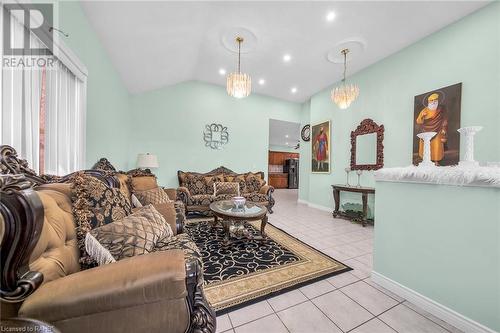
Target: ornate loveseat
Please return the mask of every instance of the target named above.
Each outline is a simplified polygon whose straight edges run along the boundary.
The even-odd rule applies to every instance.
[[[155,252],[84,270],[79,265],[80,252],[77,245],[74,219],[72,211],[70,176],[60,177],[39,176],[17,157],[15,150],[8,146],[0,146],[0,185],[1,285],[0,290],[2,319],[13,317],[24,317],[38,319],[52,324],[62,332],[130,332],[134,331],[151,332],[215,332],[215,314],[206,301],[203,291],[202,269],[197,259],[187,255],[185,249],[171,244],[166,244]],[[89,169],[86,173],[100,179],[110,187],[120,187],[120,182],[114,173]],[[189,241],[183,231],[183,221],[176,224],[174,242],[181,243]]]
[[[266,184],[263,171],[254,173],[250,172],[241,174],[236,173],[225,167],[222,166],[206,173],[188,172],[178,171],[179,188],[177,190],[177,198],[183,202],[187,213],[197,213],[206,215],[210,215],[209,205],[215,201],[231,199],[234,195],[225,194],[214,196],[214,182],[235,182],[239,183],[240,195],[244,197],[249,201],[257,203],[266,206],[269,212],[272,213],[272,208],[275,202],[273,197],[274,187]]]

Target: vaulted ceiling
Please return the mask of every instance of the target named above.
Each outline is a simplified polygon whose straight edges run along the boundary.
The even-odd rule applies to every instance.
[[[252,92],[295,102],[303,102],[315,93],[340,80],[344,65],[328,61],[327,53],[332,52],[334,59],[342,47],[346,45],[352,49],[347,74],[356,72],[392,54],[489,3],[478,1],[391,1],[385,2],[373,1],[317,2],[308,1],[238,2],[82,1],[83,9],[105,47],[130,93],[139,93],[190,80],[197,80],[225,86],[225,75],[220,73],[223,69],[228,73],[235,70],[237,55],[231,51],[232,38],[241,32],[247,40],[243,44],[242,70],[252,76]],[[289,55],[289,61],[284,60],[284,55]]]

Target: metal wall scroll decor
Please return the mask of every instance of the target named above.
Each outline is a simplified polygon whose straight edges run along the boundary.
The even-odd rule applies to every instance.
[[[203,138],[205,142],[205,146],[214,149],[222,149],[224,145],[229,142],[229,134],[226,127],[221,124],[212,123],[212,124],[206,126],[203,134]]]

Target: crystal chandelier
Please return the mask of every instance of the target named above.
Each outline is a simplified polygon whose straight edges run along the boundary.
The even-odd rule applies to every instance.
[[[346,84],[345,79],[346,81],[347,59],[347,54],[349,53],[349,49],[343,49],[341,52],[344,58],[344,69],[342,82],[340,86],[333,89],[331,93],[331,98],[333,102],[335,102],[340,109],[347,109],[350,105],[359,95],[359,87],[354,84]]]
[[[231,73],[227,76],[227,93],[231,96],[238,98],[243,98],[249,96],[251,92],[251,77],[245,73],[241,73],[240,67],[241,49],[241,43],[245,40],[241,37],[237,37],[236,41],[238,44],[238,61],[237,72]]]

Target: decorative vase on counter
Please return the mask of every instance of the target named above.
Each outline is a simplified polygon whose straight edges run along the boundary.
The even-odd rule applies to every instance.
[[[422,167],[435,167],[435,165],[431,160],[431,152],[430,145],[431,139],[438,133],[434,132],[425,132],[417,134],[417,138],[418,137],[423,140],[424,147],[423,148],[423,158],[422,162],[417,166]]]
[[[465,150],[464,159],[459,161],[459,166],[468,167],[478,167],[480,163],[474,160],[474,137],[476,133],[482,130],[483,126],[470,126],[468,127],[463,127],[457,130],[460,134],[465,136]]]

